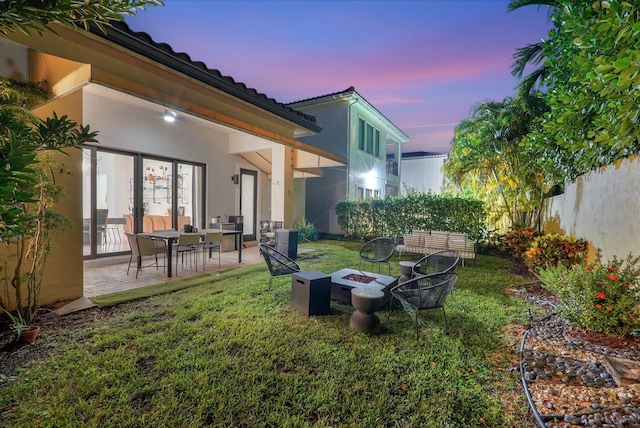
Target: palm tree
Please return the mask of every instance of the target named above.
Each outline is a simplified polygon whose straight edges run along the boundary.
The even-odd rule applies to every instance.
[[[486,202],[496,221],[504,217],[513,226],[528,226],[535,222],[540,205],[540,197],[544,192],[544,177],[537,164],[537,159],[531,156],[523,149],[522,144],[526,136],[536,125],[538,119],[548,108],[542,97],[528,95],[524,97],[507,98],[502,102],[486,101],[476,104],[470,117],[461,122],[456,129],[448,162],[444,166],[445,175],[454,184],[472,189],[475,197]]]
[[[534,89],[539,89],[550,76],[550,68],[545,63],[545,58],[543,50],[543,41],[518,48],[514,56],[515,61],[512,65],[511,70],[512,75],[518,78],[522,78],[526,67],[529,65],[542,65],[523,78],[517,86],[522,94],[530,94]],[[525,6],[536,5],[540,8],[546,5],[549,9],[549,16],[551,16],[555,7],[559,6],[559,0],[512,0],[508,5],[508,10],[513,11]]]
[[[74,27],[88,29],[90,24],[96,25],[104,30],[104,25],[113,20],[122,21],[125,15],[135,15],[137,11],[142,10],[147,6],[163,5],[162,0],[124,0],[78,1],[48,1],[16,0],[4,1],[0,2],[0,34],[6,35],[10,32],[17,31],[30,35],[32,30],[41,33],[52,23],[70,25]]]

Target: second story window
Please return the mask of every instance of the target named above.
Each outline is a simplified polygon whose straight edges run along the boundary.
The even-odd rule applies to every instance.
[[[364,151],[377,157],[379,157],[380,151],[380,131],[362,119],[359,119],[358,130],[358,148]]]

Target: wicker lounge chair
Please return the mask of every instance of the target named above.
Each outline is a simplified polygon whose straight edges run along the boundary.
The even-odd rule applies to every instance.
[[[423,257],[416,262],[412,269],[413,273],[413,276],[421,276],[425,275],[449,273],[454,271],[460,259],[460,256],[458,252],[451,250],[442,250],[430,254]]]
[[[447,297],[450,293],[457,279],[457,274],[453,273],[438,274],[423,276],[419,276],[398,285],[391,290],[392,297],[389,306],[389,314],[394,297],[395,298],[410,305],[415,311],[416,341],[419,336],[418,311],[426,309],[442,309],[445,325],[445,329],[448,329],[444,304]]]
[[[272,284],[272,279],[277,276],[288,275],[302,271],[300,267],[296,262],[285,255],[279,252],[275,249],[262,243],[258,243],[259,251],[266,263],[270,273],[269,285],[268,286],[268,290],[269,292]]]
[[[393,255],[396,247],[396,242],[392,238],[384,237],[380,238],[376,238],[366,243],[360,250],[360,259],[359,270],[363,261],[365,262],[369,262],[373,265],[378,263],[378,272],[380,272],[380,264],[387,264],[389,272],[389,275],[391,275],[389,260]]]

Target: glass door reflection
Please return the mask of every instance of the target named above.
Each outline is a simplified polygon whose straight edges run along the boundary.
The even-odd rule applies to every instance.
[[[147,158],[143,158],[143,176],[141,177],[142,199],[142,232],[150,232],[158,230],[165,230],[175,228],[173,220],[173,165],[171,161],[166,161]]]
[[[127,178],[133,176],[134,166],[134,156],[99,150],[94,148],[83,149],[83,256],[94,258],[98,255],[117,253],[130,251],[123,232],[132,231],[133,225],[133,181]]]

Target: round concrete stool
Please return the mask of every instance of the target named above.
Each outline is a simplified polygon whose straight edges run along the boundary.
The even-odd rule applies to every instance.
[[[411,279],[413,275],[412,276],[413,272],[412,273],[413,268],[416,264],[415,262],[409,261],[400,261],[400,271],[402,275],[399,279],[397,283],[402,283],[407,281]]]
[[[385,302],[385,295],[383,291],[369,288],[359,287],[351,290],[351,301],[353,306],[356,310],[352,315],[350,319],[350,327],[359,332],[371,334],[376,334],[380,332],[381,328],[380,321],[375,312],[381,308]]]

